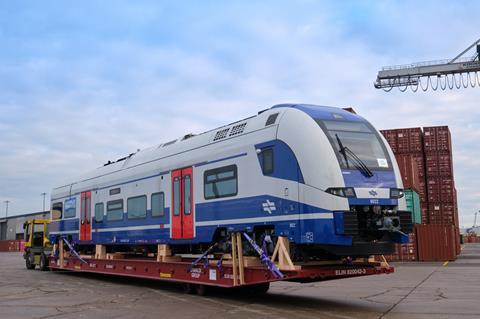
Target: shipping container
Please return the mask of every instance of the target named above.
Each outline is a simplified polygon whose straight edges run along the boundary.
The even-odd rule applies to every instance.
[[[391,148],[394,153],[396,154],[398,153],[397,142],[397,133],[395,129],[391,130],[380,130],[380,131],[387,141]]]
[[[423,127],[424,134],[423,135],[424,148],[425,152],[446,151],[451,151],[452,147],[451,146],[451,135],[448,126],[438,126],[434,127]]]
[[[427,187],[428,201],[431,203],[443,202],[450,203],[455,203],[455,198],[454,179],[451,177],[427,177]]]
[[[397,129],[397,147],[399,153],[404,153],[423,152],[423,147],[422,132],[421,128],[409,128],[405,129]]]
[[[405,189],[405,197],[407,205],[407,210],[411,211],[412,213],[412,219],[413,223],[417,224],[421,224],[422,222],[422,215],[420,203],[420,199],[419,195],[415,190],[411,189]]]
[[[415,225],[415,232],[417,240],[418,261],[452,261],[456,259],[456,254],[455,227],[452,225]]]
[[[20,241],[18,240],[0,240],[0,252],[7,252],[20,251]]]
[[[430,224],[436,224],[453,225],[458,226],[458,218],[455,212],[455,203],[429,203],[428,207],[429,213],[428,220]]]
[[[432,177],[440,176],[451,177],[453,176],[452,155],[450,152],[427,152],[425,155],[426,173],[428,177],[434,176]]]
[[[400,170],[400,172],[404,188],[414,189],[418,192],[421,187],[420,183],[421,179],[418,172],[418,167],[412,155],[406,154],[400,154],[395,156]]]
[[[428,215],[428,203],[426,202],[422,202],[422,200],[420,204],[421,206],[421,212],[422,224],[428,224],[429,220]]]
[[[381,132],[390,145],[394,153],[402,153],[423,152],[423,141],[422,136],[423,136],[421,128],[405,128],[403,129],[381,130]]]

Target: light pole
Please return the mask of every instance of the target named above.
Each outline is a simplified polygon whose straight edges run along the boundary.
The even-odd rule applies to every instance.
[[[43,208],[42,212],[45,212],[45,203],[46,193],[44,192],[40,194],[43,196]]]
[[[6,205],[6,218],[8,218],[8,205],[10,201],[8,200],[4,201],[4,202]]]

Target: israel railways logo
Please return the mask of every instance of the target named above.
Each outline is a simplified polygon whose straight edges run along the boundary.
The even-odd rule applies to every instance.
[[[369,194],[372,196],[376,196],[379,194],[374,190],[373,189],[369,191]]]
[[[272,214],[273,213],[271,212],[276,210],[275,203],[268,200],[265,201],[267,202],[262,203],[263,209],[264,211],[270,213],[268,214]]]

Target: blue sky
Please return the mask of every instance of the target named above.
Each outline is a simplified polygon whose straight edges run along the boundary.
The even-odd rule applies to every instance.
[[[468,226],[473,223],[473,212],[479,208],[480,127],[480,89],[465,89],[448,92],[408,93],[378,91],[373,88],[376,72],[382,66],[453,57],[480,36],[476,30],[480,5],[474,1],[237,1],[230,2],[214,1],[84,1],[78,2],[52,1],[1,1],[0,6],[0,179],[0,201],[10,200],[10,214],[19,214],[42,209],[41,192],[47,192],[60,181],[136,150],[192,132],[199,132],[248,116],[277,103],[300,102],[337,106],[352,106],[378,128],[438,125],[450,125],[453,136],[456,183],[459,194],[461,223]],[[0,217],[5,213],[3,203],[0,207]]]

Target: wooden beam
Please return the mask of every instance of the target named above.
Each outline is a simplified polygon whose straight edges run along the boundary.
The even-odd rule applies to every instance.
[[[106,259],[106,246],[104,245],[96,245],[95,248],[95,259]]]
[[[238,262],[240,281],[240,285],[244,285],[245,284],[244,273],[244,267],[243,250],[242,239],[242,235],[239,231],[237,234],[236,232],[237,242],[237,246]]]
[[[62,237],[60,240],[59,238],[59,248],[60,264],[60,268],[64,268],[64,245]]]
[[[238,264],[237,245],[236,234],[234,233],[232,233],[231,238],[232,244],[231,242],[232,247],[232,251],[233,273],[233,286],[237,286],[238,284]]]

